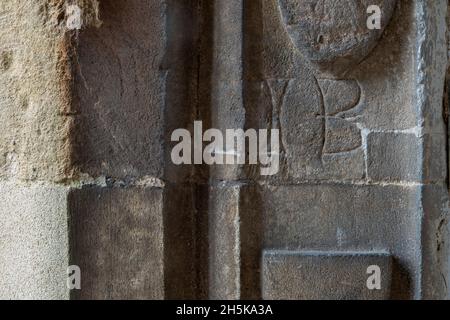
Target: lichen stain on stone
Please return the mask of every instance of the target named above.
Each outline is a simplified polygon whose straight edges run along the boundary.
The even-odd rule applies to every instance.
[[[71,4],[79,6],[82,11],[82,15],[83,27],[100,27],[102,24],[102,20],[101,22],[100,17],[99,0],[76,0],[74,1],[66,1],[66,5],[71,5]]]
[[[67,8],[72,5],[78,6],[81,10],[81,19],[83,28],[92,27],[100,27],[102,23],[100,17],[99,0],[49,0],[43,2],[39,9],[39,13],[44,25],[59,28],[64,32],[71,31],[67,29],[66,23],[68,18],[67,13]]]
[[[2,72],[6,71],[11,67],[13,60],[13,55],[12,51],[3,51],[5,52],[0,52],[0,72]]]

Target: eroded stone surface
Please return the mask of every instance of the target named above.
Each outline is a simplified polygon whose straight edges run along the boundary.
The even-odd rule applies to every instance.
[[[72,122],[70,96],[70,81],[71,75],[68,58],[71,49],[65,35],[64,25],[60,18],[64,16],[64,1],[34,1],[30,2],[18,1],[2,1],[0,5],[0,27],[2,31],[0,38],[0,121],[3,130],[0,139],[0,177],[8,179],[13,177],[29,180],[42,180],[61,181],[71,176],[70,157],[70,143],[69,138]]]
[[[370,0],[356,1],[314,0],[310,1],[294,0],[279,0],[280,7],[282,12],[287,30],[293,42],[305,57],[326,74],[339,74],[345,71],[351,65],[359,62],[368,55],[375,45],[389,22],[395,7],[396,0],[380,0],[374,1]],[[371,5],[377,5],[381,10],[382,16],[381,29],[369,30],[367,24],[368,17],[367,9]]]
[[[144,7],[140,1],[106,1],[101,3],[102,24],[100,28],[88,28],[80,33],[78,41],[75,74],[76,118],[74,149],[74,165],[82,172],[95,177],[103,175],[119,178],[133,178],[147,175],[162,177],[163,171],[164,110],[166,85],[165,81],[167,73],[163,66],[167,41],[165,19],[165,4],[151,1]]]
[[[69,265],[67,200],[68,188],[61,186],[48,186],[40,185],[28,186],[2,182],[0,188],[0,299],[69,299],[69,291],[67,287],[67,266]]]
[[[74,299],[163,299],[165,295],[164,274],[163,190],[154,188],[144,189],[137,188],[127,189],[88,187],[80,190],[72,190],[69,195],[68,202],[70,217],[70,246],[71,250],[70,263],[79,266],[81,270],[82,288],[71,292]]]
[[[421,178],[421,156],[420,145],[421,141],[417,135],[413,133],[371,133],[368,137],[368,178],[374,181],[419,181]]]

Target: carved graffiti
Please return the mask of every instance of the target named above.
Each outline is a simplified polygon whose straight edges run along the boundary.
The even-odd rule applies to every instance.
[[[351,66],[360,62],[373,50],[384,31],[392,16],[397,0],[279,0],[279,6],[287,32],[295,46],[306,59],[322,74],[329,77],[341,76]],[[367,7],[377,5],[382,10],[380,29],[368,29],[367,24]]]
[[[281,128],[282,143],[291,176],[319,178],[324,177],[357,177],[363,174],[364,153],[362,149],[363,138],[358,124],[363,106],[361,101],[362,90],[357,80],[347,77],[348,72],[370,54],[376,45],[391,18],[396,4],[396,0],[349,0],[345,1],[327,0],[278,0],[278,5],[283,25],[294,47],[313,72],[311,75],[302,74],[295,78],[266,80],[266,89],[269,93],[273,110],[272,125]],[[378,5],[382,11],[381,29],[367,29],[367,9],[368,5]],[[351,172],[351,167],[355,168],[355,173]]]

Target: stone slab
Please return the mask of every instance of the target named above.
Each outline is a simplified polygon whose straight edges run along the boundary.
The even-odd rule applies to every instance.
[[[72,290],[72,298],[77,299],[164,299],[164,285],[163,206],[163,190],[156,188],[130,188],[126,189],[116,188],[87,187],[82,189],[71,191],[69,195],[70,225],[70,243],[71,253],[70,258],[71,264],[80,266],[81,272],[81,290]]]
[[[269,300],[361,300],[390,299],[392,266],[392,259],[390,255],[383,253],[314,252],[290,251],[264,251],[263,256],[262,268],[263,298]],[[377,266],[380,270],[380,289],[370,290],[367,285],[367,280],[373,273],[368,274],[368,268],[372,266]]]
[[[241,190],[242,216],[252,216],[252,224],[244,231],[248,234],[262,233],[261,246],[262,250],[353,251],[361,252],[384,251],[390,252],[396,259],[396,264],[392,287],[392,296],[396,299],[405,299],[416,297],[420,292],[421,241],[420,233],[422,212],[418,209],[422,195],[421,187],[338,184],[311,184],[267,186],[257,187],[248,186]]]
[[[368,158],[367,170],[369,179],[375,181],[397,181],[420,182],[422,173],[421,167],[422,163],[421,158],[421,141],[414,133],[392,133],[378,132],[376,133],[370,133],[367,138]]]
[[[60,186],[30,185],[23,185],[6,182],[1,182],[0,188],[0,299],[69,299],[69,291],[66,284],[69,261],[67,214],[67,200],[68,188]]]
[[[150,2],[145,5],[140,1],[132,0],[125,2],[105,2],[101,4],[101,14],[102,24],[101,28],[88,28],[79,34],[77,53],[77,64],[74,77],[75,82],[74,103],[76,124],[74,128],[74,163],[83,172],[95,177],[103,175],[119,178],[136,177],[147,175],[162,177],[163,171],[164,153],[163,149],[164,135],[163,123],[166,88],[166,71],[163,66],[166,46],[166,4],[158,2]]]

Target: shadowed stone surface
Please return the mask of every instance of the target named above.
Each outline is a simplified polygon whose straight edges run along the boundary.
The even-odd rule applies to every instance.
[[[76,135],[74,143],[74,162],[81,172],[97,177],[102,175],[130,179],[147,175],[161,177],[163,173],[163,134],[166,74],[162,68],[166,43],[165,4],[157,1],[133,1],[102,1],[100,5],[102,20],[101,27],[84,30],[80,33],[77,48],[77,56],[75,72],[76,114]]]
[[[253,232],[262,234],[261,246],[265,249],[278,250],[308,250],[350,252],[357,251],[369,252],[375,250],[392,253],[397,262],[398,267],[393,273],[392,298],[412,298],[419,287],[420,269],[420,212],[416,208],[416,204],[421,195],[421,187],[375,186],[359,186],[331,184],[327,185],[304,185],[295,186],[269,186],[261,189],[249,187],[241,191],[243,207],[241,210],[254,217],[253,221],[243,233]],[[253,205],[251,199],[255,197],[254,192],[259,192],[260,201],[257,206]]]
[[[78,265],[81,270],[81,290],[72,291],[73,297],[79,299],[164,299],[164,250],[163,227],[163,191],[159,189],[134,189],[98,188],[87,187],[81,190],[72,190],[69,195],[70,224],[71,264]]]
[[[392,267],[392,259],[388,254],[365,253],[313,252],[264,251],[262,260],[263,278],[263,298],[267,300],[279,299],[284,300],[362,300],[390,299],[390,294]],[[367,271],[370,266],[376,266],[380,268],[380,289],[370,290],[367,286],[368,275]]]
[[[375,181],[419,181],[421,172],[421,161],[420,140],[415,134],[401,133],[371,133],[368,137],[368,178]]]
[[[389,22],[395,7],[396,0],[380,0],[344,1],[314,0],[310,1],[296,0],[279,0],[280,6],[288,33],[296,46],[313,65],[317,65],[321,71],[326,71],[332,74],[341,72],[351,65],[360,62],[374,47]],[[370,5],[377,5],[381,10],[381,28],[376,31],[367,29],[367,21],[368,17],[367,10]]]

